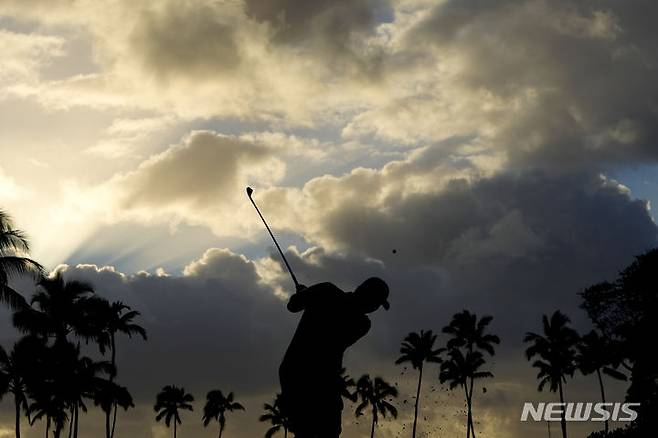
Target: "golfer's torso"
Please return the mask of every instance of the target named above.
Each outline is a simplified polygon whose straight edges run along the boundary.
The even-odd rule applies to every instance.
[[[344,292],[339,295],[314,303],[305,310],[300,320],[295,333],[282,362],[282,370],[289,369],[293,370],[299,368],[311,366],[319,370],[335,371],[340,370],[345,349],[349,346],[348,336],[354,325],[354,321],[358,318],[349,307]]]

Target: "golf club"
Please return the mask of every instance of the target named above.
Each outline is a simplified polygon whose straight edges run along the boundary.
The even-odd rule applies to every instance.
[[[295,285],[296,290],[299,289],[300,284],[298,282],[284,254],[276,239],[252,197],[253,191],[252,187],[246,187],[246,193],[261,219],[270,235],[280,254],[288,270]]]

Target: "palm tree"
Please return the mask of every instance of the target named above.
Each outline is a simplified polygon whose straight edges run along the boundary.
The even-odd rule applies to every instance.
[[[117,406],[127,410],[132,407],[134,407],[133,399],[127,388],[120,386],[109,380],[100,381],[93,395],[94,403],[96,406],[100,406],[102,410],[106,415],[107,420],[108,413],[114,409],[115,415]],[[106,433],[115,434],[113,429],[110,431],[106,431]],[[107,429],[108,424],[106,420],[106,429]]]
[[[500,344],[500,340],[498,336],[486,332],[488,326],[493,320],[493,316],[484,316],[479,321],[476,315],[467,310],[463,310],[453,316],[449,325],[443,328],[443,332],[452,336],[447,343],[448,349],[460,348],[464,348],[468,354],[478,350],[487,353],[492,356],[496,354],[494,346]],[[468,426],[473,436],[475,436],[472,414],[473,390],[474,382],[472,378],[468,383],[469,386],[467,403],[469,408],[468,411]]]
[[[95,339],[103,355],[108,347],[111,355],[112,372],[109,379],[113,383],[117,374],[117,360],[116,335],[121,332],[131,338],[134,334],[143,338],[141,339],[147,340],[147,334],[144,328],[134,322],[134,321],[141,313],[119,301],[111,303],[111,304],[104,300],[98,300],[89,306],[90,318],[97,318],[97,325],[89,328],[88,336]],[[116,427],[117,409],[117,404],[110,409],[105,411],[106,419],[106,438],[112,438]]]
[[[416,438],[417,423],[423,374],[423,367],[425,362],[434,363],[441,363],[442,360],[440,355],[445,349],[434,349],[434,345],[437,337],[431,330],[427,331],[421,330],[420,333],[414,332],[409,333],[404,339],[400,351],[401,356],[396,360],[395,364],[401,364],[406,362],[410,362],[413,368],[419,370],[419,376],[416,395],[414,414],[414,421],[413,425],[412,438]]]
[[[65,281],[61,272],[57,272],[52,277],[43,277],[38,283],[39,289],[33,296],[31,300],[31,306],[26,306],[19,309],[13,314],[13,323],[21,332],[37,335],[46,338],[53,338],[61,342],[65,341],[70,333],[74,333],[83,337],[87,337],[87,330],[85,325],[89,323],[87,307],[95,292],[90,284],[79,281]]]
[[[237,410],[246,410],[240,403],[234,402],[234,395],[231,391],[226,397],[220,390],[212,390],[207,394],[206,401],[204,408],[203,421],[204,427],[207,427],[212,420],[218,421],[220,427],[219,430],[219,438],[223,437],[222,436],[226,421],[225,413]]]
[[[602,402],[606,404],[606,399],[602,374],[606,374],[614,379],[626,381],[627,377],[616,369],[619,365],[621,361],[614,356],[616,350],[611,342],[607,341],[599,335],[596,331],[593,330],[582,337],[577,347],[579,352],[576,358],[577,367],[583,375],[589,375],[596,372],[600,389]],[[605,422],[605,434],[608,434],[609,430],[608,419]]]
[[[115,368],[115,370],[110,377],[116,378],[116,334],[121,333],[127,335],[130,339],[134,335],[139,335],[142,339],[147,340],[147,334],[145,329],[133,321],[141,314],[122,302],[118,301],[110,304],[105,299],[101,299],[94,303],[93,308],[89,309],[90,316],[97,318],[96,326],[92,328],[89,335],[94,336],[100,350],[103,355],[108,347],[111,353],[111,362]]]
[[[287,438],[290,425],[290,420],[281,403],[281,394],[277,393],[272,404],[264,403],[264,413],[259,417],[259,421],[264,422],[269,422],[273,425],[266,431],[265,438],[271,438],[283,428],[284,434],[284,438]]]
[[[385,417],[389,412],[393,418],[397,418],[397,410],[394,405],[390,403],[392,398],[397,397],[398,393],[397,389],[383,380],[383,379],[377,376],[373,381],[368,374],[361,376],[357,382],[357,393],[361,401],[356,410],[356,416],[360,417],[365,409],[371,406],[372,412],[371,438],[374,437],[376,425],[378,424],[379,416]]]
[[[480,350],[485,352],[492,356],[495,354],[494,344],[500,344],[500,338],[492,334],[486,333],[486,329],[493,319],[493,316],[484,316],[478,320],[477,315],[472,313],[467,310],[463,311],[454,315],[449,325],[443,328],[443,332],[452,336],[447,343],[448,349],[459,348],[463,347],[470,351]]]
[[[36,352],[35,345],[38,341],[33,338],[26,337],[18,341],[13,347],[9,354],[0,346],[0,400],[7,392],[13,395],[15,407],[15,432],[16,438],[21,438],[20,421],[22,412],[28,413],[27,383],[30,378],[29,371]]]
[[[478,351],[467,352],[464,354],[460,348],[454,348],[448,351],[449,360],[444,361],[441,365],[439,377],[441,383],[449,383],[451,391],[460,385],[464,390],[467,407],[467,438],[472,430],[474,438],[476,433],[472,429],[472,412],[471,397],[474,380],[484,378],[493,378],[493,373],[486,371],[480,371],[480,369],[486,362],[482,353]]]
[[[171,420],[174,419],[173,426],[173,436],[176,438],[177,434],[177,425],[182,423],[178,410],[186,410],[193,411],[193,407],[191,404],[194,400],[193,395],[186,393],[185,388],[168,385],[163,388],[159,394],[157,394],[156,402],[154,406],[154,410],[157,414],[156,419],[158,422],[164,417],[167,428],[171,426]]]
[[[572,377],[575,371],[576,347],[579,337],[576,331],[569,326],[570,321],[568,317],[556,310],[550,318],[543,314],[543,335],[530,332],[525,335],[524,342],[532,344],[526,350],[526,356],[529,361],[536,356],[540,357],[531,365],[539,370],[537,377],[540,381],[538,388],[541,392],[548,383],[551,392],[559,391],[560,402],[564,404],[564,386],[567,376]],[[565,414],[563,410],[561,421],[562,437],[567,438],[567,431]]]
[[[0,209],[0,301],[6,304],[11,308],[15,310],[27,305],[25,298],[18,292],[9,286],[9,281],[16,276],[27,274],[38,276],[43,273],[43,267],[35,261],[26,257],[30,250],[30,246],[26,236],[22,231],[14,229],[12,221],[8,214]]]

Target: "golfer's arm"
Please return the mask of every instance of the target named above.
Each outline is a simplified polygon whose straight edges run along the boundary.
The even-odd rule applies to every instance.
[[[323,287],[325,287],[326,283],[318,283],[320,284],[313,285],[307,288],[301,290],[292,295],[288,301],[287,308],[290,312],[295,313],[299,312],[305,309],[312,299],[320,292]]]

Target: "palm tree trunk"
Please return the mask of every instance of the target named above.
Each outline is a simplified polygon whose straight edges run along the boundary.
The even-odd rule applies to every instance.
[[[567,438],[566,412],[566,410],[562,410],[561,420],[561,424],[562,434],[563,438]],[[564,405],[564,393],[563,388],[562,381],[560,378],[559,385],[559,389],[560,401],[562,405],[563,407]]]
[[[45,437],[48,438],[49,434],[50,425],[51,421],[49,416],[47,416],[46,427],[45,433]]]
[[[417,424],[417,420],[419,407],[421,390],[423,371],[423,364],[421,363],[419,370],[419,376],[417,389],[416,396],[414,412],[414,420],[412,434],[412,438],[416,437]]]
[[[16,438],[20,438],[21,437],[20,430],[20,423],[21,407],[19,398],[17,394],[14,394],[15,408],[15,430]]]
[[[371,438],[374,438],[376,423],[376,408],[377,407],[373,408],[373,417],[371,429]]]
[[[75,405],[74,414],[74,431],[73,438],[77,438],[78,436],[78,430],[79,408],[77,404]]]
[[[224,426],[220,424],[219,437],[217,438],[221,438],[223,433],[223,430]]]
[[[548,430],[548,438],[551,438],[551,432],[550,425],[550,421],[546,421]]]
[[[110,419],[111,408],[110,406],[110,410],[106,411],[105,414],[105,422],[106,438],[111,438]]]
[[[472,411],[473,399],[474,379],[472,377],[470,380],[470,386],[468,398],[468,419],[469,425],[471,432],[472,437],[475,438],[475,434],[473,420],[473,415]]]
[[[470,412],[469,399],[468,388],[466,383],[462,385],[464,389],[467,406],[467,438],[470,438],[470,430],[471,432],[470,425]]]
[[[69,423],[69,427],[68,438],[72,438],[73,436],[73,432],[74,414],[74,409],[75,408],[71,407],[71,417]]]
[[[597,369],[597,375],[599,382],[602,402],[605,404],[606,403],[606,399],[603,381],[602,376],[600,369]],[[609,432],[609,423],[607,419],[606,418],[605,425],[605,434],[607,435]]]
[[[288,434],[288,430],[285,426],[284,428],[284,438],[287,438]]]
[[[178,437],[177,436],[177,423],[175,419],[174,420],[174,438]]]
[[[475,427],[473,427],[473,390],[474,382],[473,384],[473,379],[471,376],[471,385],[468,391],[468,425],[471,429],[471,437],[475,438]]]
[[[117,416],[118,405],[115,403],[113,407],[113,418],[112,422],[111,433],[110,438],[113,438],[115,433],[116,422]]]
[[[109,377],[110,382],[113,383],[117,373],[116,364],[116,345],[115,334],[113,331],[110,336],[111,336],[111,359],[112,371]],[[117,406],[114,402],[114,412],[112,421],[111,430],[107,438],[113,438],[115,430],[116,421],[117,413]],[[107,414],[109,422],[109,411]]]

